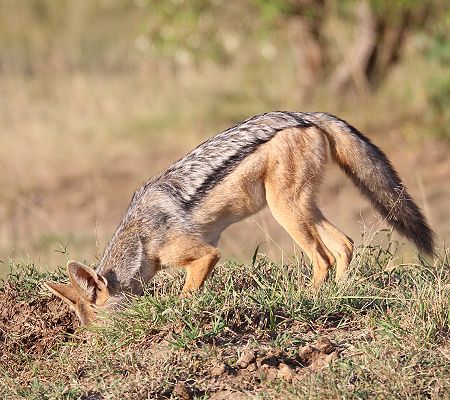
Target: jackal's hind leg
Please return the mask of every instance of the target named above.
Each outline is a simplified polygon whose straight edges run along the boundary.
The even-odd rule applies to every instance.
[[[307,192],[304,196],[300,195],[295,202],[286,202],[282,195],[278,195],[277,188],[266,185],[266,196],[269,207],[272,213],[275,218],[306,253],[313,265],[313,276],[312,287],[317,290],[327,278],[330,267],[335,261],[334,257],[323,241],[315,225],[314,214],[309,211],[312,207]]]
[[[328,158],[329,142],[324,133],[316,128],[308,128],[295,131],[289,131],[284,135],[277,136],[272,143],[273,148],[268,157],[268,167],[264,179],[267,203],[273,215],[277,220],[306,253],[313,265],[313,279],[312,286],[317,289],[327,278],[329,269],[335,262],[334,256],[322,239],[317,229],[316,200],[316,194],[320,185]]]
[[[288,222],[280,223],[306,253],[308,257],[311,261],[313,266],[313,276],[312,287],[317,290],[327,279],[330,268],[334,264],[335,259],[332,253],[328,248],[320,236],[314,223],[310,222],[297,222],[296,226],[294,226]]]
[[[320,215],[319,221],[317,224],[317,229],[323,242],[333,254],[336,260],[336,282],[342,281],[345,277],[350,263],[352,259],[353,251],[353,241],[328,221],[319,211]]]

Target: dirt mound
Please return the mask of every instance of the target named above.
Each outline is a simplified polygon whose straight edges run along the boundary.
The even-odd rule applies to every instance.
[[[22,350],[34,354],[42,354],[55,345],[56,343],[61,341],[61,337],[73,333],[78,324],[76,317],[60,300],[54,297],[38,297],[34,296],[28,300],[23,298],[23,294],[16,288],[7,282],[0,289],[0,346],[3,350],[2,355],[2,359],[6,353],[12,353]]]
[[[183,399],[190,399],[194,396],[206,392],[211,393],[211,399],[218,400],[247,398],[243,393],[267,386],[269,382],[284,381],[294,384],[299,383],[304,377],[310,373],[318,371],[328,366],[332,360],[338,359],[341,349],[324,336],[312,344],[300,347],[294,351],[287,352],[280,349],[266,348],[248,349],[240,352],[239,356],[235,362],[228,362],[236,358],[236,353],[224,348],[218,358],[219,362],[203,374],[204,380],[208,382],[207,387],[197,388],[191,385],[189,381],[177,383],[173,390],[173,394]]]
[[[342,349],[324,337],[306,346],[298,347],[298,341],[286,343],[284,348],[275,347],[267,332],[237,335],[234,340],[219,340],[215,343],[205,343],[189,350],[175,346],[173,334],[177,331],[173,326],[148,331],[148,339],[125,346],[122,350],[101,352],[91,345],[91,340],[84,335],[86,331],[75,331],[79,326],[76,316],[61,300],[40,290],[42,282],[46,277],[25,271],[19,279],[10,279],[0,290],[0,363],[9,379],[19,386],[26,388],[31,376],[35,376],[36,371],[49,371],[44,380],[51,376],[57,376],[67,382],[77,382],[81,399],[100,399],[109,397],[98,391],[97,377],[101,376],[106,386],[113,388],[117,379],[129,377],[129,391],[143,394],[132,398],[145,398],[164,399],[168,398],[189,399],[211,394],[211,400],[246,398],[246,393],[266,392],[283,382],[290,385],[303,384],[302,379],[309,374],[328,366],[330,362],[338,357]],[[77,341],[76,345],[71,347],[69,360],[65,359],[63,369],[56,356],[67,341]],[[115,372],[102,375],[111,365],[115,365]],[[145,380],[145,385],[140,389],[139,384],[141,378]],[[133,354],[132,363],[126,354]],[[313,337],[301,337],[309,342]],[[135,379],[144,371],[144,377]],[[92,360],[86,360],[92,352]],[[114,346],[122,344],[111,342]]]

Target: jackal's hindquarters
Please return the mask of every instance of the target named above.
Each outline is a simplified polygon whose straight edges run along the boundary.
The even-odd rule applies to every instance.
[[[327,277],[329,269],[335,261],[337,265],[336,278],[341,279],[344,275],[351,261],[353,249],[351,240],[325,219],[316,203],[316,195],[323,177],[328,157],[328,141],[326,135],[316,127],[310,127],[299,133],[295,127],[288,136],[284,138],[284,131],[272,141],[267,171],[265,177],[266,200],[271,212],[276,219],[307,254],[313,265],[313,286],[318,287]],[[290,149],[290,154],[286,157],[280,157],[286,147]]]

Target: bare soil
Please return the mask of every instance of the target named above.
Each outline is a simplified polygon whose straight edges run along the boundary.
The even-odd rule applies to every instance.
[[[141,364],[152,383],[137,397],[158,399],[168,398],[189,399],[207,393],[215,400],[250,398],[250,393],[274,391],[272,387],[277,381],[295,385],[300,383],[309,374],[315,373],[326,367],[340,356],[343,347],[330,340],[326,335],[305,345],[284,350],[269,345],[263,341],[257,346],[249,344],[251,336],[247,334],[233,340],[228,344],[209,346],[206,352],[199,350],[189,352],[174,348],[170,344],[170,332],[160,332],[147,335],[145,344],[133,350],[138,352]],[[28,366],[20,358],[20,354],[24,353],[42,368],[52,368],[48,360],[67,340],[78,341],[75,347],[79,349],[71,354],[72,365],[67,365],[67,373],[73,372],[82,382],[88,369],[82,345],[93,341],[91,332],[76,331],[79,325],[75,316],[59,298],[45,296],[35,297],[29,301],[22,299],[18,290],[7,282],[0,290],[0,347],[2,348],[1,363],[11,375],[26,387],[29,374]],[[162,365],[188,371],[188,375],[182,373],[181,378],[167,389],[162,390],[160,384]],[[85,383],[86,390],[80,399],[100,399],[104,398],[97,390],[93,381],[86,376]],[[127,369],[123,374],[128,375]]]
[[[54,296],[38,297],[33,296],[31,300],[22,299],[19,290],[7,282],[0,289],[0,346],[2,350],[2,362],[12,354],[18,351],[25,351],[31,354],[42,355],[51,350],[62,341],[65,336],[72,334],[79,325],[76,317],[62,301]]]

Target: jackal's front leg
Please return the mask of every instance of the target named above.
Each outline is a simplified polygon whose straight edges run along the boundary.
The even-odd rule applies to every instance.
[[[187,270],[186,281],[182,291],[183,294],[199,289],[213,269],[220,257],[219,250],[205,242],[199,238],[188,235],[181,235],[167,240],[167,245],[160,249],[158,256],[163,265],[178,267],[182,267]]]
[[[213,248],[213,250],[207,254],[194,261],[185,266],[187,271],[186,280],[184,286],[182,290],[182,294],[199,289],[203,284],[206,279],[212,271],[215,265],[218,261],[220,257],[218,250]]]

